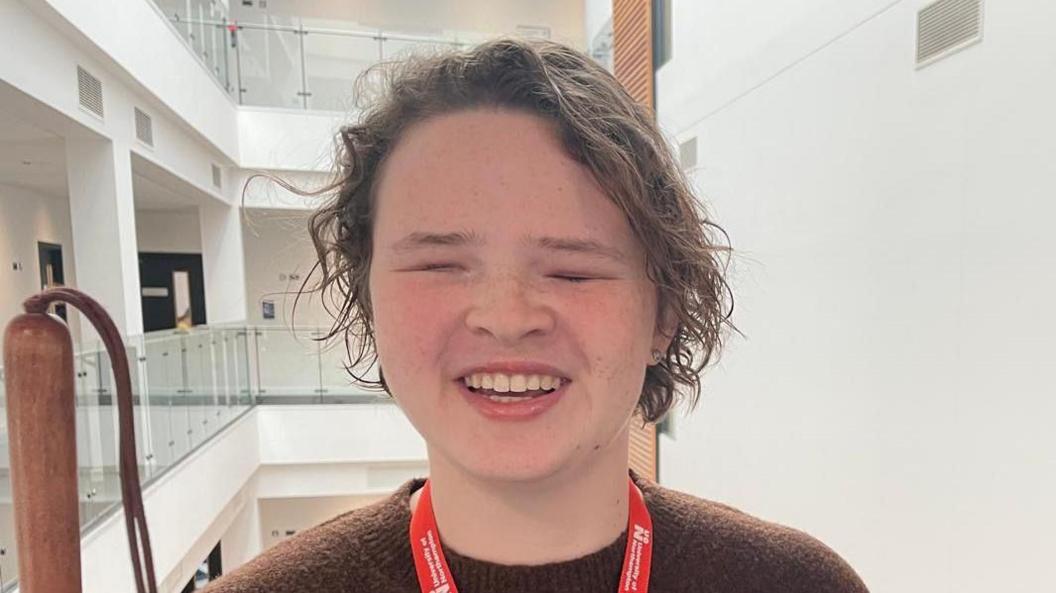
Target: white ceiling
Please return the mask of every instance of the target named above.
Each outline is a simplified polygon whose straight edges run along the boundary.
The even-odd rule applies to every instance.
[[[64,139],[58,135],[19,118],[9,110],[0,105],[0,184],[16,186],[59,199],[68,199],[65,147]],[[134,155],[132,159],[134,201],[137,210],[183,210],[193,208],[202,200],[202,192],[183,182],[162,169]]]
[[[62,198],[67,197],[64,142],[59,136],[20,119],[0,105],[0,184],[12,185],[36,191],[53,197]]]

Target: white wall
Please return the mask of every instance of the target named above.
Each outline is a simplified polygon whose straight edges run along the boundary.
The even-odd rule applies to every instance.
[[[294,535],[298,532],[314,526],[351,510],[365,506],[384,497],[381,495],[356,495],[348,496],[271,499],[259,500],[260,530],[259,537],[262,543],[262,551]],[[230,572],[234,567],[224,566],[224,572]]]
[[[136,229],[138,252],[185,253],[202,253],[198,211],[194,208],[178,210],[136,210]]]
[[[755,0],[750,4],[707,0],[690,3],[674,3],[672,23],[673,59],[662,67],[657,78],[657,101],[662,120],[675,131],[680,131],[757,86],[836,39],[850,32],[854,26],[890,7],[910,0],[802,0],[795,2],[776,0]],[[907,31],[904,41],[911,44],[913,32]]]
[[[221,94],[207,74],[146,0],[101,3],[55,2],[53,6],[42,0],[25,4],[12,0],[0,0],[0,35],[30,59],[0,61],[0,78],[56,112],[56,116],[32,123],[64,137],[81,136],[112,138],[221,202],[230,199],[211,186],[211,163],[225,165],[237,159],[237,129],[235,104]],[[101,120],[78,105],[76,65],[80,65],[102,81],[105,118]],[[135,141],[133,106],[151,115],[154,128],[154,148]],[[120,56],[134,56],[138,65],[121,61]],[[185,105],[181,112],[170,109],[166,103]],[[84,38],[84,33],[91,35],[91,42]]]
[[[1056,545],[1056,437],[1050,426],[1056,413],[1050,380],[1056,323],[1056,236],[1051,232],[1056,186],[1048,167],[1056,156],[1053,113],[1056,73],[1056,4],[1042,0],[986,3],[984,42],[919,71],[914,68],[915,12],[923,2],[905,0],[880,13],[882,2],[767,3],[773,11],[727,2],[675,3],[674,57],[659,73],[660,117],[676,139],[699,138],[699,167],[693,177],[733,239],[736,322],[748,339],[733,338],[722,363],[705,377],[707,394],[694,417],[677,421],[675,439],[661,442],[663,482],[811,532],[837,550],[856,568],[872,591],[1041,591],[1048,585],[1044,570]],[[797,17],[779,25],[770,16],[794,10]]]
[[[425,444],[398,407],[388,403],[375,404],[343,405],[268,406],[258,408],[261,439],[260,444],[260,459],[263,464],[385,463],[396,464],[425,460]],[[298,495],[323,495],[320,491]],[[277,496],[273,490],[266,496]]]
[[[69,205],[67,201],[21,188],[5,185],[0,185],[0,247],[0,320],[7,321],[24,312],[21,307],[22,300],[40,291],[40,275],[37,242],[57,243],[62,246],[65,285],[76,286],[76,276],[73,259],[73,246],[69,214]],[[72,336],[75,341],[79,334],[79,324],[75,318],[77,314],[72,308],[67,307]],[[0,358],[3,352],[2,340],[0,340]],[[17,270],[13,269],[16,263],[21,267]]]
[[[307,228],[307,211],[246,209],[242,220],[245,263],[247,306],[246,319],[250,324],[265,325],[329,325],[330,319],[321,305],[318,294],[305,294],[297,305],[296,316],[293,310],[294,300],[301,285],[316,261],[316,255]],[[262,303],[266,299],[275,303],[275,320],[264,320],[262,313]],[[267,183],[265,179],[253,183]],[[318,280],[318,273],[310,284]]]
[[[232,182],[238,195],[238,201],[245,209],[278,210],[290,210],[299,211],[303,214],[318,207],[330,196],[324,195],[304,195],[310,192],[316,192],[330,186],[334,179],[334,172],[310,171],[236,169],[231,172]],[[327,144],[329,139],[319,138],[319,145]],[[287,184],[292,190],[286,188],[281,184]],[[250,213],[249,218],[256,217]]]
[[[221,566],[225,574],[233,570],[253,558],[264,549],[261,540],[261,526],[258,501],[254,500],[250,503],[243,505],[224,533],[220,538],[221,546]],[[246,488],[253,489],[254,480]]]
[[[341,114],[330,112],[309,112],[262,108],[242,107],[238,110],[238,124],[240,155],[238,164],[245,169],[254,169],[292,171],[313,171],[330,172],[333,163],[334,138],[341,126],[352,121],[354,114]]]
[[[35,0],[30,3],[40,15],[67,31],[71,38],[88,40],[111,61],[151,95],[159,100],[159,106],[171,113],[193,133],[199,135],[231,161],[237,159],[237,135],[233,120],[236,105],[184,44],[151,0],[99,0],[88,3],[75,0]]]
[[[83,172],[97,172],[85,147],[97,145],[112,148],[115,188],[126,194],[131,177],[129,151],[189,184],[209,201],[228,202],[230,197],[212,186],[212,165],[232,162],[237,156],[237,125],[234,108],[146,0],[131,3],[91,3],[0,0],[0,37],[29,59],[0,59],[0,78],[19,92],[4,94],[4,108],[33,125],[65,138],[68,179],[84,181]],[[125,239],[134,236],[134,223],[124,194],[116,203],[118,216],[105,215],[120,241],[101,243],[69,255],[68,261],[81,267],[80,286],[107,305],[119,326],[132,335],[142,331],[134,252],[129,255]],[[78,105],[77,66],[82,66],[101,80],[105,116],[101,119]],[[92,214],[115,197],[111,187],[99,195],[73,200],[73,228],[91,232],[107,230],[94,224],[77,226],[78,213]],[[134,106],[152,116],[155,146],[149,147],[134,139],[133,122]],[[88,185],[70,183],[74,198]],[[184,111],[177,112],[164,102],[169,101]],[[238,301],[239,316],[245,303]]]

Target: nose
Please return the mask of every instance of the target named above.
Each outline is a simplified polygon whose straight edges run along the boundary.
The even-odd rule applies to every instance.
[[[553,330],[555,323],[553,310],[542,301],[537,291],[526,282],[510,274],[500,278],[492,278],[478,284],[477,297],[466,317],[465,324],[474,334],[486,332],[504,345],[514,345],[524,339],[533,335],[545,335]]]

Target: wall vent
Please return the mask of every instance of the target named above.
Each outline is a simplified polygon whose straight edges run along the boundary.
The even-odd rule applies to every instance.
[[[939,0],[922,8],[917,14],[917,47],[916,62],[918,67],[932,63],[981,40],[983,11],[982,0]]]
[[[104,115],[102,89],[101,81],[99,79],[88,72],[82,66],[77,66],[77,71],[79,98],[79,102],[82,107],[102,118]]]
[[[212,163],[212,180],[213,184],[217,189],[221,189],[222,186],[221,169],[218,165]]]
[[[135,132],[138,139],[145,144],[154,147],[152,121],[150,116],[138,108],[134,108],[135,122]]]
[[[681,165],[684,171],[688,171],[696,167],[697,163],[697,137],[695,136],[679,144],[679,156]]]

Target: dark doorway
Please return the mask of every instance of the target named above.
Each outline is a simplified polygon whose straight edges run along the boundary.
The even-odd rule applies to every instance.
[[[144,331],[147,332],[202,324],[206,323],[205,296],[201,254],[163,253],[150,253],[140,252],[139,256],[140,278]]]
[[[61,245],[42,242],[38,242],[38,255],[41,290],[64,285],[64,279],[62,249]],[[66,305],[62,304],[56,304],[53,311],[64,320],[67,320]]]

